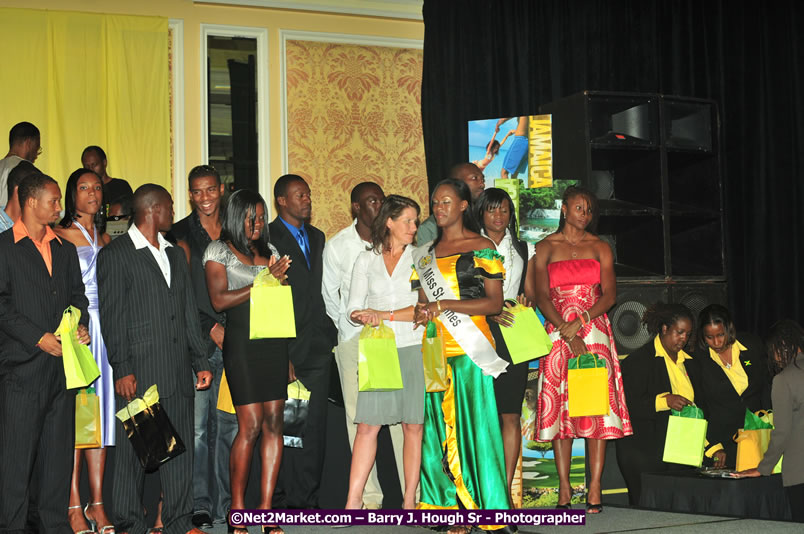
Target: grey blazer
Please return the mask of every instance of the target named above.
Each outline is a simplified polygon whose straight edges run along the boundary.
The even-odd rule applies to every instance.
[[[156,261],[147,247],[137,250],[128,234],[124,234],[102,249],[98,259],[99,300],[102,331],[115,380],[134,373],[137,383],[137,395],[142,395],[148,387],[156,383],[160,397],[168,397],[178,392],[186,397],[193,397],[195,382],[192,371],[210,370],[184,251],[177,247],[168,247],[166,252],[170,262],[171,283],[169,288]]]
[[[804,483],[804,354],[799,353],[794,362],[790,363],[783,371],[774,377],[772,387],[772,402],[775,428],[772,432],[768,448],[758,468],[762,475],[769,475],[783,454],[782,475],[784,486],[792,486]]]

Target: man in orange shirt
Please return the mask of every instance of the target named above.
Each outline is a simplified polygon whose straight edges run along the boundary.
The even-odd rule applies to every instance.
[[[17,188],[22,214],[11,229],[0,234],[0,429],[0,532],[22,532],[25,526],[31,478],[38,479],[36,500],[40,519],[39,530],[47,533],[72,534],[67,515],[73,458],[75,393],[66,389],[61,342],[55,333],[65,309],[72,305],[81,311],[78,340],[89,345],[87,302],[76,250],[71,243],[59,239],[49,226],[59,218],[61,194],[57,182],[41,173],[26,178]]]

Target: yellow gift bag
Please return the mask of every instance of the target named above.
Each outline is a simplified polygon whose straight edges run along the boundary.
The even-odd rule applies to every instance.
[[[737,471],[756,468],[762,459],[769,445],[773,428],[773,414],[769,411],[761,410],[755,413],[746,410],[744,428],[739,430],[734,439],[737,444],[736,467]],[[782,458],[771,472],[780,474],[782,466]]]
[[[75,449],[98,448],[102,446],[99,399],[93,387],[80,390],[76,396],[75,407]]]
[[[234,415],[235,411],[230,390],[226,376],[225,369],[222,374],[222,375],[217,402],[217,409]]]
[[[431,321],[427,323],[426,332],[426,336],[423,342],[422,348],[424,373],[426,392],[437,392],[446,391],[447,387],[446,358],[443,343],[443,339],[435,322]]]
[[[592,354],[584,354],[568,360],[568,408],[570,417],[607,415],[609,411],[609,400],[608,371],[604,359]]]
[[[63,355],[62,359],[66,380],[66,389],[85,388],[100,376],[100,371],[88,346],[79,342],[77,338],[77,329],[82,311],[70,305],[63,313],[62,319],[56,332],[60,337]]]
[[[266,268],[255,277],[251,291],[250,302],[250,339],[275,338],[291,338],[296,337],[295,320],[291,287],[283,285]]]
[[[358,375],[359,391],[389,391],[402,389],[403,385],[398,353],[393,330],[381,322],[378,327],[364,326],[360,334],[359,341]]]
[[[513,308],[504,308],[514,315],[514,324],[510,327],[501,325],[500,329],[511,357],[512,362],[516,364],[538,358],[547,355],[552,348],[552,342],[533,308],[526,307],[518,303]]]
[[[672,410],[668,420],[667,430],[663,454],[664,462],[700,467],[702,463],[706,441],[706,433],[708,425],[700,408],[688,405],[680,412]]]

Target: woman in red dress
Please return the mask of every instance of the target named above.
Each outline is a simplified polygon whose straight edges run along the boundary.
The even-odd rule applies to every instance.
[[[609,245],[590,232],[594,229],[597,212],[596,198],[587,190],[572,186],[567,189],[563,197],[558,231],[536,244],[533,269],[529,269],[525,288],[526,296],[537,305],[547,319],[546,330],[554,342],[552,351],[540,362],[539,369],[537,411],[535,423],[526,438],[543,442],[552,441],[559,482],[558,508],[569,508],[572,493],[569,476],[572,442],[577,437],[586,438],[590,459],[590,476],[587,498],[587,512],[601,513],[601,478],[605,457],[606,440],[624,437],[633,433],[624,397],[622,379],[611,327],[606,312],[616,301],[616,283],[613,266],[613,256]],[[602,357],[607,362],[609,389],[609,413],[603,416],[569,417],[567,380],[568,374],[568,358],[589,352]]]

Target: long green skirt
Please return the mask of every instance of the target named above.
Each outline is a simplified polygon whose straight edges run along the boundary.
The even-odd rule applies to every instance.
[[[457,509],[459,502],[465,509],[508,509],[509,505],[502,440],[494,394],[493,377],[484,375],[466,354],[447,359],[448,388],[445,392],[426,393],[422,448],[420,509]]]

